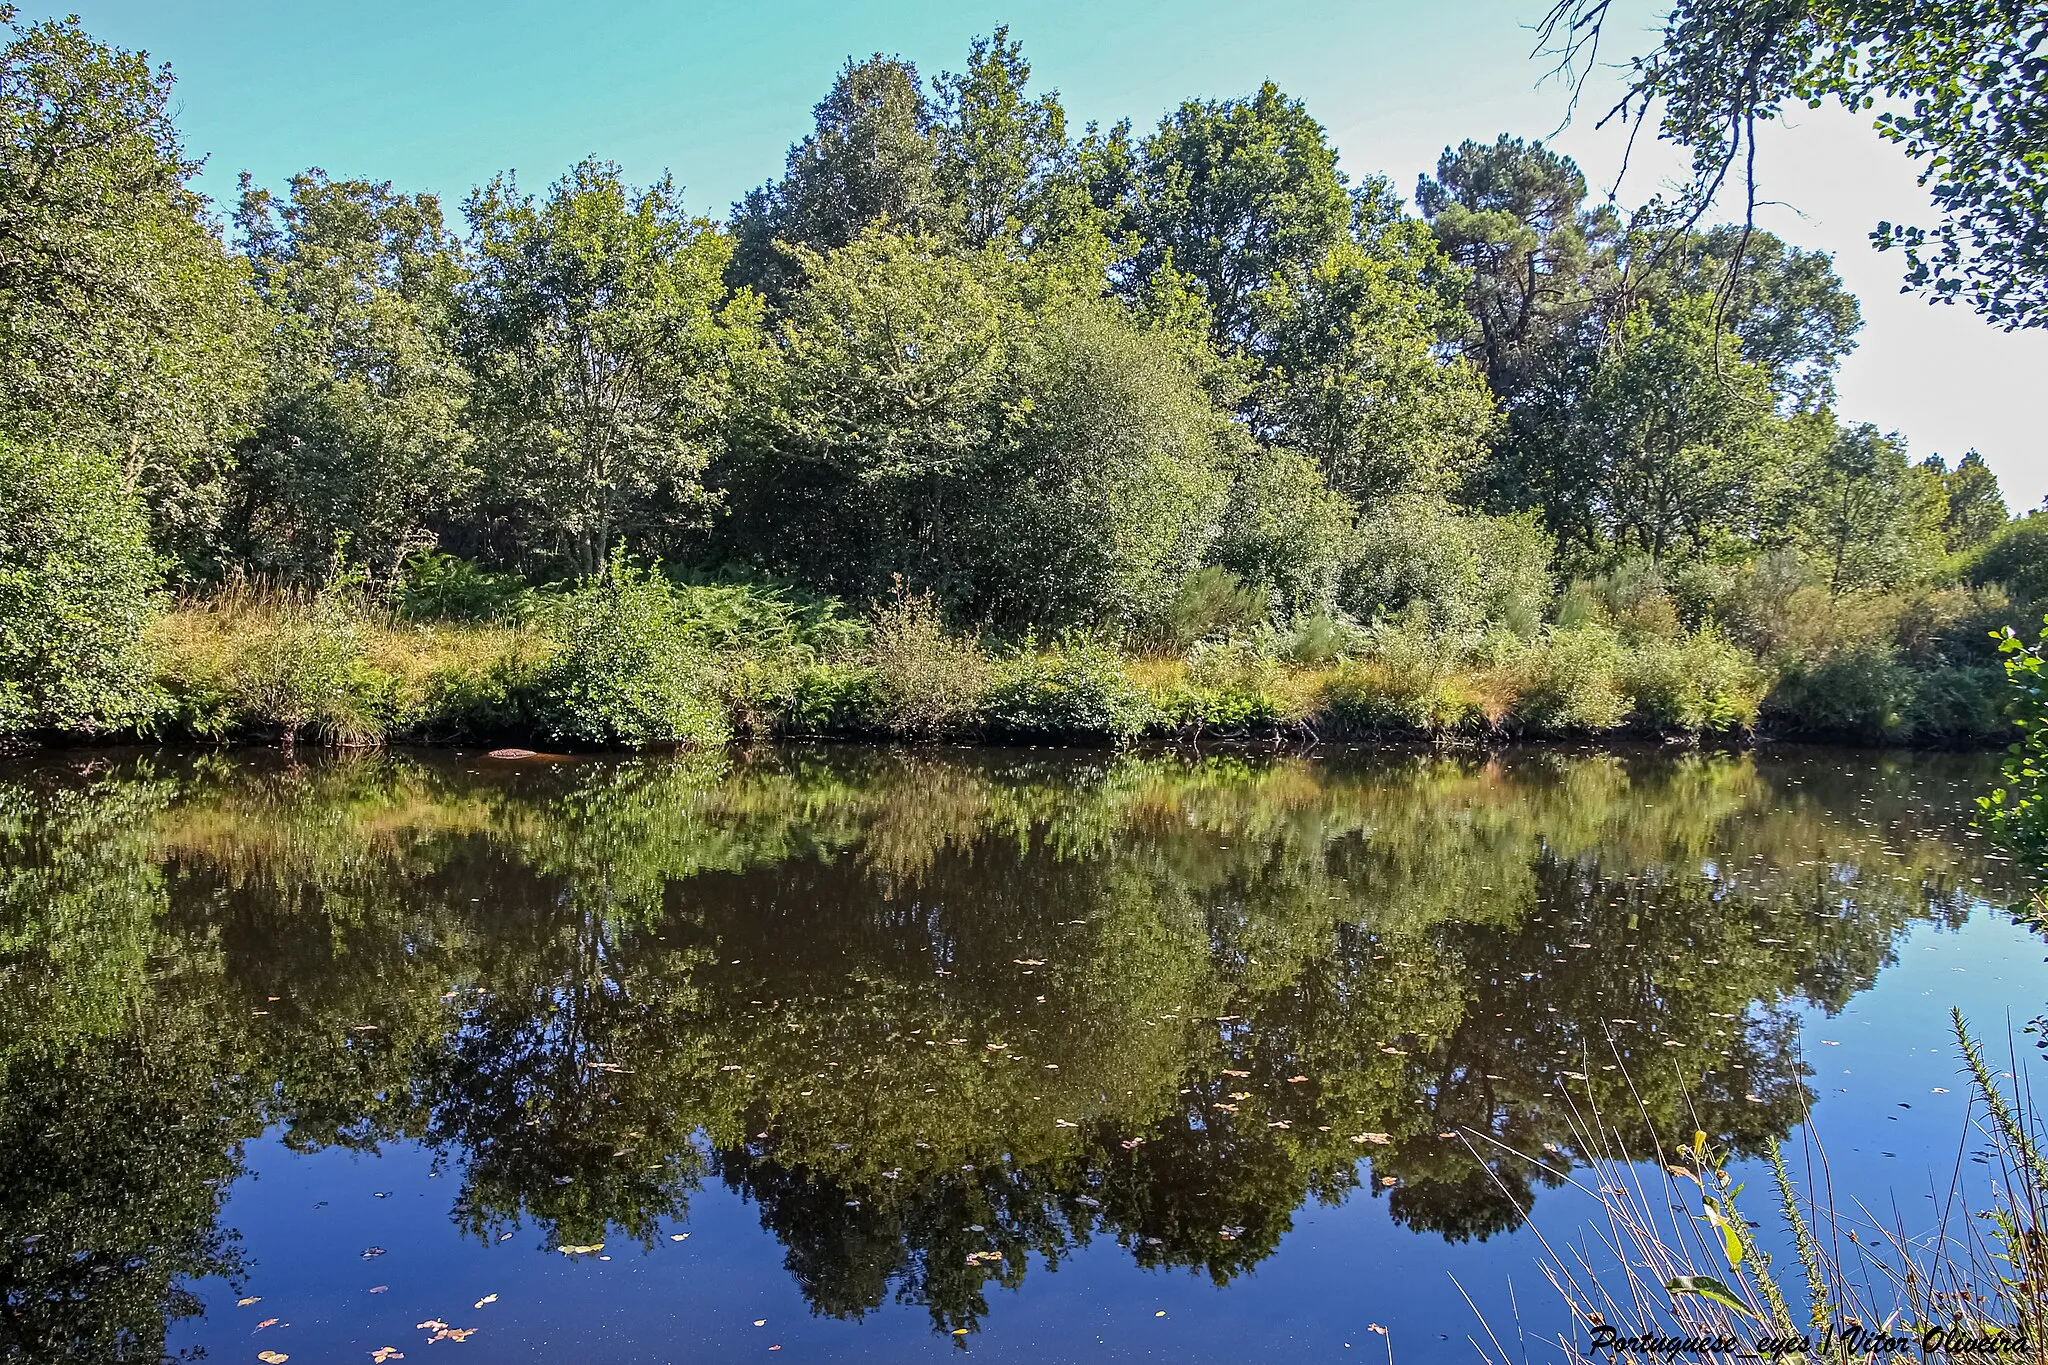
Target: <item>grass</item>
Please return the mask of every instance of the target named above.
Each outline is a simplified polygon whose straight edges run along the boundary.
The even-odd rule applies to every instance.
[[[352,746],[404,741],[602,746],[723,742],[724,738],[823,735],[914,741],[969,738],[1101,742],[1146,738],[1484,738],[1624,735],[1741,736],[1754,731],[1966,745],[2007,738],[1996,686],[1966,669],[1910,670],[1899,658],[1841,655],[1825,668],[1772,668],[1712,627],[1633,635],[1601,618],[1529,631],[1433,632],[1424,621],[1250,633],[1133,653],[1091,634],[995,643],[947,627],[931,598],[902,591],[863,621],[762,588],[686,586],[624,567],[620,577],[518,603],[519,611],[421,620],[417,601],[378,602],[349,585],[295,594],[242,585],[176,605],[149,632],[158,695],[140,732],[148,736]]]
[[[1577,1245],[1553,1242],[1539,1230],[1546,1276],[1571,1313],[1572,1327],[1556,1343],[1571,1364],[1664,1359],[1674,1338],[1687,1360],[1770,1359],[1853,1362],[1920,1356],[1931,1332],[1941,1331],[1954,1358],[2048,1362],[2048,1171],[2042,1126],[2023,1078],[2003,1089],[1958,1010],[1952,1015],[1956,1044],[1973,1087],[1970,1128],[1990,1148],[1993,1177],[1987,1192],[1964,1187],[1959,1160],[1931,1230],[1909,1233],[1899,1216],[1841,1206],[1828,1183],[1824,1152],[1816,1154],[1804,1183],[1795,1178],[1776,1139],[1766,1149],[1779,1232],[1794,1261],[1781,1269],[1763,1248],[1740,1202],[1744,1190],[1706,1134],[1631,1154],[1616,1122],[1574,1105],[1574,1144],[1586,1165],[1575,1174],[1527,1157],[1597,1201],[1590,1237]],[[1497,1365],[1517,1365],[1523,1349],[1487,1323],[1481,1353]]]

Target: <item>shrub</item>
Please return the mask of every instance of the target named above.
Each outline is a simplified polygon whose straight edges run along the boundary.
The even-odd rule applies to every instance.
[[[693,629],[683,601],[664,578],[632,565],[621,553],[615,553],[606,570],[561,600],[554,619],[564,646],[537,678],[536,718],[543,733],[556,740],[582,744],[723,743],[729,736],[727,716],[719,700],[715,664]]]
[[[2005,588],[2012,599],[2028,607],[2048,601],[2048,515],[2036,513],[2011,523],[1971,560],[1965,572],[1966,580],[1974,585],[1996,584]]]
[[[985,707],[986,722],[998,731],[1020,735],[1107,735],[1122,741],[1135,738],[1155,716],[1147,696],[1127,677],[1118,653],[1097,638],[1071,635],[1049,650],[1022,649],[999,665]]]
[[[949,636],[931,593],[909,594],[899,579],[891,600],[876,610],[869,651],[875,674],[878,721],[892,731],[912,737],[933,737],[970,727],[978,720],[991,677],[988,663],[973,635]]]
[[[1321,708],[1342,731],[1368,731],[1392,728],[1437,733],[1457,728],[1473,718],[1477,710],[1458,684],[1458,661],[1445,641],[1413,626],[1405,629],[1383,628],[1373,631],[1370,658],[1347,663],[1323,683]]]
[[[1193,574],[1174,597],[1157,629],[1157,640],[1178,652],[1206,638],[1252,631],[1266,624],[1272,607],[1268,592],[1246,585],[1232,572],[1211,564]]]
[[[1801,734],[1873,741],[1899,737],[1904,731],[1914,690],[1913,679],[1891,644],[1862,642],[1822,654],[1786,661],[1761,711],[1771,727]]]
[[[1554,593],[1549,567],[1553,544],[1533,516],[1493,517],[1459,512],[1440,502],[1409,499],[1390,503],[1359,523],[1351,539],[1337,600],[1346,611],[1362,620],[1402,614],[1422,603],[1439,626],[1456,629],[1501,622],[1520,634],[1534,633]]]
[[[1621,682],[1636,723],[1647,727],[1691,733],[1750,728],[1755,724],[1769,678],[1751,657],[1709,627],[1688,635],[1647,640],[1630,651],[1623,660]]]
[[[1516,716],[1523,724],[1535,730],[1551,732],[1612,729],[1620,724],[1628,712],[1628,701],[1618,682],[1623,650],[1615,633],[1605,626],[1587,625],[1554,630],[1528,650],[1521,661]]]
[[[535,595],[518,575],[485,570],[475,562],[444,553],[427,551],[411,555],[402,566],[393,599],[400,618],[413,621],[453,620],[474,621],[521,618],[533,607]]]
[[[1347,619],[1320,613],[1299,620],[1279,641],[1279,652],[1290,662],[1303,665],[1329,664],[1363,652],[1369,645],[1369,635]]]
[[[1277,662],[1251,641],[1233,641],[1197,644],[1187,655],[1185,673],[1159,701],[1161,722],[1172,727],[1214,728],[1229,732],[1243,732],[1299,720],[1305,716],[1308,706],[1294,702],[1283,693],[1283,674]]]
[[[160,609],[158,564],[150,549],[146,515],[112,460],[95,452],[52,446],[27,446],[0,437],[0,732],[48,728],[91,734],[144,721],[154,706],[143,639],[146,626]]]

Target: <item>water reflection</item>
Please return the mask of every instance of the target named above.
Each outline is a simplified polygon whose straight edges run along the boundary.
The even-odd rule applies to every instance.
[[[1417,1232],[1480,1239],[1518,1224],[1540,1178],[1488,1142],[1574,1165],[1566,1093],[1748,1151],[1794,1124],[1810,1099],[1791,1017],[1802,1002],[1835,1010],[1872,981],[1906,928],[2008,893],[2007,874],[1961,828],[1979,759],[1517,754],[1320,759],[799,750],[756,755],[530,765],[386,754],[294,764],[275,757],[75,757],[0,770],[0,1346],[28,1359],[156,1360],[198,1277],[241,1277],[246,1259],[217,1215],[245,1141],[274,1128],[296,1150],[422,1143],[446,1163],[455,1223],[479,1240],[525,1229],[545,1246],[648,1243],[712,1180],[748,1196],[815,1310],[854,1319],[892,1299],[924,1305],[938,1331],[977,1326],[991,1294],[1106,1238],[1141,1265],[1190,1267],[1223,1284],[1274,1251],[1300,1206],[1367,1193]]]

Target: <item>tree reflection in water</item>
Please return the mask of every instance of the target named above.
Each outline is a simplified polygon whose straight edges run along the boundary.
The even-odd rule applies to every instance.
[[[1195,1268],[1221,1285],[1273,1252],[1306,1200],[1341,1201],[1362,1185],[1416,1231],[1479,1239],[1516,1226],[1534,1195],[1528,1163],[1489,1158],[1489,1140],[1573,1166],[1567,1094],[1670,1132],[1698,1123],[1742,1153],[1791,1128],[1810,1099],[1795,1051],[1795,1008],[1837,1009],[1872,981],[1906,928],[2011,890],[1960,828],[1980,759],[1571,754],[1267,757],[796,750],[529,765],[390,753],[348,758],[69,756],[0,772],[0,1346],[35,1359],[156,1360],[198,1277],[245,1271],[218,1209],[247,1139],[274,1129],[296,1150],[425,1143],[460,1177],[451,1216],[479,1239],[531,1225],[548,1244],[649,1243],[709,1179],[746,1195],[817,1311],[854,1318],[892,1299],[923,1305],[941,1331],[978,1323],[991,1290],[1105,1238],[1143,1265]]]

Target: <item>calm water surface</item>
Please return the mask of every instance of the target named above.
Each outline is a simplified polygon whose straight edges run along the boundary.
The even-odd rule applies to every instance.
[[[1193,756],[795,749],[737,757],[499,763],[477,757],[62,754],[0,768],[0,1359],[363,1362],[367,1360],[647,1361],[947,1358],[955,1350],[1018,1361],[1374,1359],[1472,1360],[1473,1308],[1544,1331],[1559,1325],[1527,1219],[1554,1238],[1585,1218],[1583,1198],[1502,1149],[1576,1162],[1569,1096],[1752,1152],[1814,1116],[1841,1190],[1912,1205],[1957,1160],[1965,1098],[1942,1030],[1955,1003],[1996,1034],[2041,1012],[2043,944],[2002,913],[2026,888],[1966,822],[1994,767],[1986,757],[1841,753]]]

